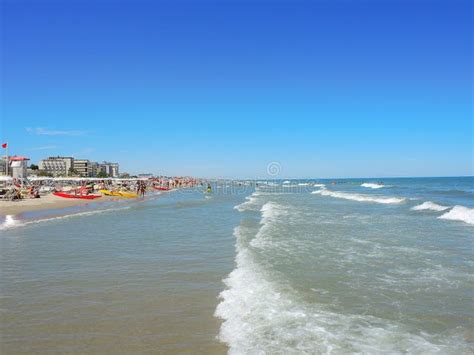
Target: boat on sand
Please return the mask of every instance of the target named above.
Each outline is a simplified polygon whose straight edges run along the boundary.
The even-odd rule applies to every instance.
[[[129,198],[137,198],[138,196],[137,194],[132,192],[118,191],[114,191],[103,189],[102,189],[98,191],[107,196],[111,196]]]
[[[53,195],[64,198],[81,199],[91,200],[94,199],[102,197],[101,195],[87,194],[89,195],[83,194],[76,194],[63,192],[59,191],[60,192],[53,192]]]

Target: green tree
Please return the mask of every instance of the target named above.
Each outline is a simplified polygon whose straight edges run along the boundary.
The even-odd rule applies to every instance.
[[[95,177],[100,178],[107,178],[108,176],[105,172],[101,171],[97,174],[97,176]]]
[[[77,170],[76,170],[72,167],[69,169],[69,175],[74,176],[80,175],[79,174]]]
[[[32,164],[30,166],[31,171],[32,170],[39,170],[39,169],[38,165]]]
[[[39,170],[37,174],[38,176],[43,177],[50,177],[54,176],[52,174],[42,170]]]

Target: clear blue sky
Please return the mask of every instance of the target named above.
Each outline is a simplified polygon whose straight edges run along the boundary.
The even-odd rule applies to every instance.
[[[76,157],[120,162],[122,171],[221,177],[266,177],[268,163],[276,161],[283,167],[279,177],[360,177],[473,175],[472,46],[472,6],[469,0],[416,0],[214,1],[69,0],[43,1],[2,0],[2,140],[9,140],[11,154],[28,155],[33,162],[50,155],[72,155]]]

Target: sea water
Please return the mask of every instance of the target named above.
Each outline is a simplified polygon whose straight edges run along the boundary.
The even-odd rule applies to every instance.
[[[1,233],[1,304],[2,348],[4,352],[27,351],[94,352],[145,351],[246,354],[251,353],[283,354],[318,353],[414,353],[467,354],[473,351],[473,292],[474,178],[431,178],[423,179],[298,180],[251,183],[223,183],[215,185],[213,194],[204,194],[200,189],[173,192],[123,206],[110,206],[110,211],[88,211],[66,218],[41,218],[45,221],[5,219]]]

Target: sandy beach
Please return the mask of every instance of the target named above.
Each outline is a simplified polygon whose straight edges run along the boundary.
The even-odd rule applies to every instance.
[[[0,215],[15,215],[26,212],[53,209],[58,209],[82,205],[111,201],[118,199],[113,197],[104,196],[98,199],[93,200],[67,199],[55,196],[51,194],[52,195],[47,195],[37,199],[26,199],[11,201],[0,201]]]

